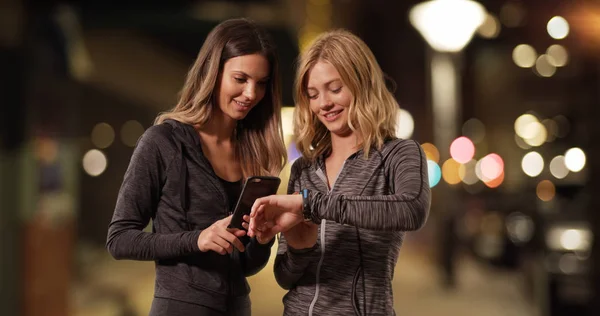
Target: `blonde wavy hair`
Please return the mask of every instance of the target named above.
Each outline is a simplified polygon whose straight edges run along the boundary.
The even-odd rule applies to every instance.
[[[244,177],[255,175],[278,175],[287,161],[287,153],[283,139],[283,134],[281,124],[281,102],[278,71],[278,62],[273,42],[266,32],[253,22],[246,19],[231,19],[223,22],[216,26],[208,35],[199,53],[195,62],[189,71],[178,102],[174,108],[169,111],[159,114],[154,123],[159,125],[167,119],[175,120],[195,126],[202,126],[211,119],[211,114],[217,105],[215,101],[217,97],[215,93],[219,76],[226,61],[235,57],[253,54],[261,54],[268,60],[270,67],[269,80],[266,94],[263,98],[236,127],[235,140],[236,156],[241,165]]]
[[[368,46],[357,36],[345,30],[334,30],[319,35],[309,47],[301,55],[295,79],[294,95],[296,106],[294,117],[294,133],[296,137],[296,144],[299,151],[305,157],[313,161],[331,148],[331,134],[310,109],[307,88],[308,74],[317,62],[326,61],[332,64],[339,73],[344,85],[348,87],[353,96],[348,111],[348,118],[349,128],[360,136],[358,146],[363,148],[366,159],[372,147],[380,149],[386,139],[395,138],[396,124],[396,115],[400,107],[393,95],[386,86],[385,76]]]

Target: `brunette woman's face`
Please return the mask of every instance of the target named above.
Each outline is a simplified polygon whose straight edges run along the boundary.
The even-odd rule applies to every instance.
[[[340,75],[336,68],[330,63],[326,61],[319,61],[308,71],[307,84],[307,93],[311,110],[330,132],[339,136],[348,136],[353,133],[348,124],[348,110],[352,101],[353,97],[352,93],[342,80]]]
[[[235,120],[240,120],[244,119],[251,109],[259,103],[265,95],[268,86],[270,69],[268,60],[263,55],[257,54],[252,54],[235,57],[226,61],[219,77],[216,91],[218,106],[225,116]]]

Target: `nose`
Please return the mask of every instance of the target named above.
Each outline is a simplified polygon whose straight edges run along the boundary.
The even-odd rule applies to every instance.
[[[327,109],[332,107],[333,105],[333,103],[329,97],[325,94],[324,93],[320,99],[319,107],[322,109]]]
[[[244,97],[249,101],[254,101],[256,98],[256,90],[257,88],[255,84],[247,84],[243,92]]]

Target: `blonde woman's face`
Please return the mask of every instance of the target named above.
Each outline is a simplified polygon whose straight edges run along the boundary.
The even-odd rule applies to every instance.
[[[330,132],[339,136],[347,136],[352,134],[352,130],[348,126],[348,110],[353,97],[349,89],[344,84],[339,73],[333,65],[326,61],[319,61],[309,70],[307,80],[307,96],[308,96],[311,110],[326,127]]]
[[[269,79],[269,61],[262,55],[256,54],[235,57],[230,59],[225,62],[220,78],[216,92],[218,97],[218,105],[221,111],[227,116],[235,120],[243,120],[249,112],[265,95]]]

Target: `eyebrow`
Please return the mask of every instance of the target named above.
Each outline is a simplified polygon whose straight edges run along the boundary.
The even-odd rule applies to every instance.
[[[235,73],[240,74],[246,77],[251,78],[253,77],[248,74],[242,71],[238,70],[234,70],[231,72]],[[269,80],[271,78],[268,75],[264,77],[259,81]]]
[[[334,79],[333,79],[325,83],[324,82],[324,86],[327,86],[331,84],[336,81],[338,81],[342,82],[340,78],[336,78]],[[316,90],[316,88],[314,87],[307,86],[307,90],[312,90],[310,89]]]

